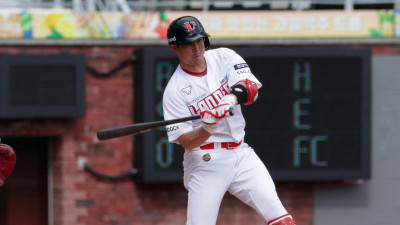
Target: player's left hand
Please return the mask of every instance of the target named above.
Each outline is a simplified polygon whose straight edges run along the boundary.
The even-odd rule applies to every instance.
[[[6,177],[10,175],[13,170],[15,166],[16,161],[16,157],[15,153],[11,147],[5,144],[1,144],[0,142],[0,186],[2,186]]]
[[[233,94],[228,94],[222,98],[216,108],[214,108],[216,114],[215,116],[220,119],[227,117],[231,116],[230,115],[229,111],[231,107],[233,107],[237,102],[236,96],[232,95]]]

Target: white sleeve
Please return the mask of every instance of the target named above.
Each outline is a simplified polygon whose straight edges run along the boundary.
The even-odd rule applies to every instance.
[[[179,93],[175,92],[176,88],[167,87],[164,92],[163,97],[163,108],[164,120],[168,120],[177,119],[185,117],[192,116],[188,108],[185,103],[185,101]],[[173,143],[179,143],[177,140],[180,136],[189,131],[193,130],[193,121],[187,121],[166,126],[166,129],[169,141]]]
[[[262,85],[258,79],[253,75],[250,68],[244,59],[234,51],[228,48],[224,49],[225,53],[224,54],[225,60],[223,61],[227,62],[227,65],[226,65],[228,77],[229,77],[228,82],[229,87],[231,87],[239,81],[242,80],[248,79],[256,83],[259,89]]]

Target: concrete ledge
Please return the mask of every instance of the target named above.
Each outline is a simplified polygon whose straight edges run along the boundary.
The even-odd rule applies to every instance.
[[[377,38],[303,38],[261,39],[210,39],[212,45],[230,46],[235,45],[247,46],[262,45],[326,45],[349,44],[371,44],[375,45],[400,44],[400,38],[381,37]],[[0,46],[78,46],[128,46],[167,46],[167,40],[153,39],[142,40],[136,39],[90,39],[92,40],[84,39],[0,39]]]

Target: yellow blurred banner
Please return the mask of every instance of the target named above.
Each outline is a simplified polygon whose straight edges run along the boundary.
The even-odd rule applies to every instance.
[[[128,14],[120,12],[75,12],[68,10],[57,11],[51,10],[29,11],[22,11],[0,9],[0,38],[51,39],[165,39],[167,27],[172,20],[180,16],[191,15],[199,18],[208,33],[214,38],[226,39],[279,38],[329,38],[352,37],[387,37],[400,36],[399,12],[394,12],[390,10],[355,10],[350,12],[342,10],[281,11],[165,11],[135,11]]]
[[[21,15],[14,11],[2,11],[4,12],[0,12],[0,38],[21,38],[22,36],[21,18]]]
[[[46,38],[51,39],[55,38],[70,39],[74,38],[83,39],[105,39],[112,38],[108,27],[100,13],[96,12],[79,13],[75,12],[43,12],[39,13],[33,13],[33,38],[40,39]]]
[[[319,37],[360,37],[383,36],[393,36],[393,21],[384,22],[380,19],[387,14],[393,17],[393,12],[383,12],[371,10],[357,11],[348,12],[343,10],[333,11],[328,11],[317,10],[313,11],[257,11],[239,12],[235,11],[215,12],[190,12],[191,15],[199,18],[208,33],[215,38],[296,38]],[[180,12],[169,12],[172,18],[179,17],[185,13]]]

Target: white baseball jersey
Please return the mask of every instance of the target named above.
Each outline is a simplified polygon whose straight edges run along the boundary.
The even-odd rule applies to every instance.
[[[202,76],[198,75],[191,75],[186,73],[179,65],[167,85],[164,93],[163,100],[164,119],[167,120],[181,118],[199,114],[199,109],[204,108],[212,109],[217,106],[221,98],[230,93],[230,88],[239,81],[247,79],[255,82],[260,89],[261,84],[253,74],[244,59],[231,49],[225,48],[220,48],[206,51],[204,55],[207,65],[207,74]],[[222,122],[212,136],[204,144],[211,142],[238,142],[243,140],[245,133],[244,129],[245,123],[241,110],[240,105],[236,105],[234,109],[235,115],[222,120]],[[183,134],[201,126],[201,120],[195,120],[171,125],[167,126],[167,133],[170,142],[178,143],[177,139]]]

